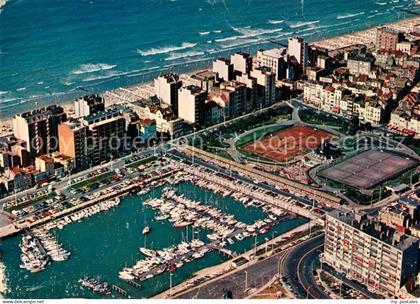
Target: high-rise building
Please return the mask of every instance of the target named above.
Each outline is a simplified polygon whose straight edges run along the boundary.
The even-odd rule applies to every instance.
[[[293,56],[297,61],[303,68],[306,68],[308,64],[308,45],[302,38],[296,37],[292,37],[294,38],[289,38],[288,43],[288,52],[289,56]]]
[[[199,124],[203,123],[204,119],[204,105],[207,97],[207,93],[200,88],[196,86],[191,85],[186,87],[182,87],[179,92],[178,101],[178,110],[179,118],[183,119],[187,122],[191,124]]]
[[[178,92],[182,85],[182,81],[180,80],[178,75],[174,73],[167,73],[169,74],[162,75],[158,77],[154,80],[154,84],[155,92],[158,98],[165,104],[171,106],[176,115],[178,111]]]
[[[234,72],[238,72],[241,74],[247,74],[251,71],[253,62],[252,57],[249,53],[239,52],[232,55],[231,54],[230,61],[233,66]]]
[[[53,152],[58,150],[58,125],[67,118],[63,108],[59,106],[54,105],[18,114],[13,119],[13,126],[14,134],[17,138],[26,142],[26,149],[32,155],[33,161],[35,156],[37,156]]]
[[[91,115],[104,110],[105,108],[105,102],[103,98],[101,96],[97,95],[86,95],[75,100],[74,102],[75,114],[75,118],[78,118],[86,116]]]
[[[59,138],[59,152],[63,155],[69,157],[73,159],[73,169],[80,170],[78,169],[85,168],[89,164],[89,160],[90,156],[88,155],[87,146],[87,127],[81,124],[79,120],[75,120],[62,123],[58,126]]]
[[[234,117],[242,115],[251,111],[252,109],[252,100],[248,100],[248,95],[247,93],[248,89],[246,85],[237,81],[228,81],[230,82],[225,82],[220,85],[220,88],[227,98],[230,111],[229,115],[226,117]]]
[[[218,83],[217,78],[217,73],[214,72],[210,70],[203,70],[191,75],[188,80],[188,83],[184,83],[185,86],[192,85],[199,87],[203,90],[207,92],[211,91],[212,88]]]
[[[370,218],[364,213],[357,214],[343,209],[336,209],[326,215],[325,238],[323,261],[337,270],[365,285],[371,290],[378,291],[387,296],[394,296],[407,281],[416,276],[417,272],[419,249],[419,239],[400,233],[389,227]]]
[[[397,49],[397,45],[402,39],[402,34],[399,32],[393,29],[385,27],[379,27],[378,29],[377,27],[376,38],[376,49],[379,50],[395,51]]]
[[[270,105],[275,102],[276,94],[275,80],[276,76],[275,75],[270,68],[264,67],[260,67],[258,68],[254,68],[251,72],[251,77],[255,78],[258,88],[259,93],[258,94],[261,98],[257,102],[257,104],[253,107],[264,107]]]
[[[125,127],[126,121],[119,111],[115,109],[105,109],[107,110],[95,114],[84,117],[81,121],[82,124],[87,127],[87,133],[88,139],[87,143],[88,153],[90,159],[90,163],[94,164],[98,164],[103,161],[118,157],[124,152],[125,145],[124,141],[125,137]]]
[[[233,79],[234,73],[233,64],[227,59],[223,58],[219,58],[213,62],[213,72],[217,73],[218,77],[218,79],[225,81],[229,81]]]
[[[269,67],[276,76],[276,80],[280,80],[285,78],[286,74],[287,51],[286,48],[274,48],[276,49],[265,50],[261,50],[257,51],[256,63],[256,67]]]

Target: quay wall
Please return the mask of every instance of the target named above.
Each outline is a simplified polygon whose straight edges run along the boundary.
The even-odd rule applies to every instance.
[[[48,223],[48,222],[65,216],[103,201],[126,195],[128,192],[138,190],[140,187],[145,185],[150,182],[164,178],[180,170],[173,170],[169,172],[152,178],[147,179],[140,183],[133,184],[123,188],[118,191],[100,197],[80,204],[66,209],[31,223],[27,221],[22,223],[12,224],[0,228],[0,239],[7,238],[19,233],[23,230],[28,229],[44,224]]]
[[[241,164],[235,162],[211,153],[202,150],[195,147],[189,146],[185,146],[181,148],[183,148],[191,153],[195,153],[213,160],[216,160],[235,169],[243,172],[250,175],[254,178],[272,183],[274,182],[278,186],[293,190],[299,191],[311,196],[320,201],[325,203],[331,207],[339,207],[339,203],[341,202],[341,198],[335,196],[294,181],[278,176],[255,169],[245,165]]]
[[[289,211],[312,220],[320,220],[319,223],[323,225],[323,221],[317,216],[308,210],[291,204],[287,202],[283,202],[276,199],[268,195],[245,188],[238,185],[234,183],[227,183],[223,181],[219,177],[204,173],[198,172],[193,168],[186,166],[183,169],[187,172],[198,177],[202,179],[219,185],[230,190],[237,191],[254,198]]]

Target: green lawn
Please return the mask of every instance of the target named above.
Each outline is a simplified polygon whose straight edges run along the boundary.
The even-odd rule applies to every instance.
[[[280,106],[280,107],[269,109],[262,113],[251,115],[243,119],[238,120],[231,123],[227,121],[225,126],[221,126],[216,130],[210,133],[202,134],[201,135],[202,140],[196,140],[195,146],[203,144],[204,150],[207,150],[207,147],[214,147],[227,148],[230,146],[224,142],[223,142],[222,138],[231,138],[237,134],[245,133],[244,132],[261,126],[268,125],[275,123],[278,119],[291,119],[292,115],[293,109],[287,106]],[[223,137],[219,135],[223,135]]]
[[[290,126],[278,125],[274,125],[276,126],[273,126],[258,130],[247,135],[240,137],[236,144],[237,147],[243,146],[251,142],[257,141],[267,136],[278,132]]]

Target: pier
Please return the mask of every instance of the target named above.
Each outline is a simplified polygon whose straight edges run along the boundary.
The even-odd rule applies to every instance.
[[[122,288],[116,285],[112,285],[112,290],[113,290],[122,295],[126,297],[128,297],[128,292]]]
[[[287,200],[281,201],[278,197],[274,197],[266,194],[254,191],[253,190],[238,186],[233,183],[228,183],[226,179],[222,178],[222,177],[200,172],[197,170],[188,166],[184,166],[184,170],[190,174],[198,177],[203,180],[220,185],[220,187],[227,188],[233,191],[237,191],[242,193],[245,195],[272,205],[277,206],[283,209],[302,216],[311,219],[319,219],[319,216],[316,215],[309,210],[296,206],[292,204]]]

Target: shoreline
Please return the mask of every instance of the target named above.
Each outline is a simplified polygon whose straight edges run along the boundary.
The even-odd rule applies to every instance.
[[[308,40],[309,44],[315,46],[328,49],[336,49],[357,43],[368,44],[375,39],[376,27],[383,25],[391,26],[400,30],[405,31],[416,23],[420,23],[420,16],[414,16],[397,21],[394,21],[366,28],[362,30],[351,33],[334,35],[328,38],[312,41]],[[7,114],[1,118],[0,132],[0,136],[11,135],[13,126],[12,120],[15,115],[22,112]],[[114,89],[97,92],[98,95],[103,96],[122,88],[128,89],[146,87],[150,86],[153,82],[152,80],[145,82],[141,82],[125,87],[121,87]],[[74,112],[73,100],[69,100],[67,101],[60,102],[56,104],[63,107],[70,117]],[[190,75],[208,68],[210,67],[208,65],[207,67],[196,70],[187,71],[179,74]],[[115,101],[111,101],[105,98],[106,106],[110,106],[110,105],[124,102],[123,100]],[[45,105],[41,105],[38,107],[45,107],[53,103],[45,102]],[[0,0],[0,8],[2,1],[6,4],[6,0]],[[189,63],[187,61],[184,65]]]

